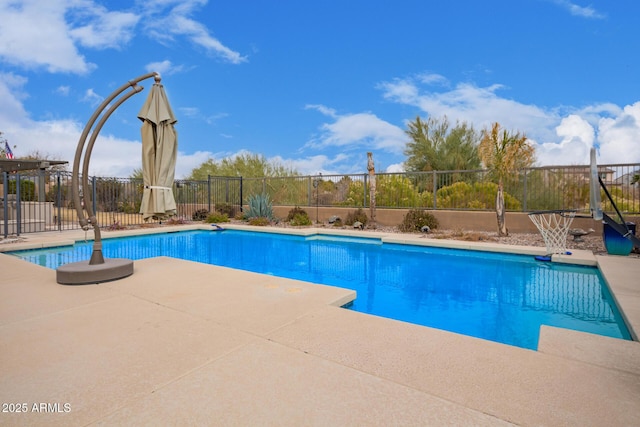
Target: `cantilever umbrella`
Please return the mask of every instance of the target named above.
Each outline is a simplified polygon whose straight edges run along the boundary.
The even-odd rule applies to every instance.
[[[172,189],[174,178],[177,153],[177,134],[173,126],[177,121],[169,104],[163,85],[159,83],[159,77],[155,82],[142,108],[138,114],[138,118],[143,122],[141,130],[142,144],[142,165],[144,188],[140,212],[145,220],[153,217],[161,219],[172,216],[176,214],[176,204]]]

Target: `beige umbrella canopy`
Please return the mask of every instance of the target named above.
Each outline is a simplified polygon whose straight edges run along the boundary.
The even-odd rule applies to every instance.
[[[159,83],[160,78],[156,76],[156,82],[153,86],[142,108],[138,114],[138,118],[143,122],[141,130],[142,144],[142,165],[144,188],[140,212],[145,220],[155,217],[161,219],[176,215],[176,204],[172,188],[175,175],[175,169],[177,154],[177,134],[173,126],[177,121],[169,104],[163,85]]]

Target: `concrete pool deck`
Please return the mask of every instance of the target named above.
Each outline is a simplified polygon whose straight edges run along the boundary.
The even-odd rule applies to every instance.
[[[0,254],[0,425],[386,425],[637,425],[640,421],[640,343],[543,326],[537,352],[342,309],[338,306],[354,298],[354,291],[163,257],[136,261],[134,275],[118,281],[96,285],[66,286],[55,283],[55,271]],[[590,252],[573,255],[599,265],[627,321],[636,334],[640,329],[640,260],[632,257],[594,256]],[[84,231],[29,234],[23,242],[0,245],[0,251],[56,245],[84,238]],[[503,245],[438,240],[438,245],[505,250]],[[427,244],[419,236],[380,234],[387,240]],[[104,233],[107,238],[133,233]],[[507,246],[509,250],[524,251],[528,248]],[[307,229],[304,233],[327,230]],[[170,231],[153,229],[142,232]]]

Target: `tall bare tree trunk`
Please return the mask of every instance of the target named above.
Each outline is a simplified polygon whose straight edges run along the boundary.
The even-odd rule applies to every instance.
[[[505,208],[504,201],[503,184],[501,180],[498,185],[498,189],[496,199],[496,209],[498,229],[498,236],[508,236],[508,229],[506,228],[505,217]]]
[[[372,153],[368,151],[367,155],[368,159],[367,169],[369,174],[370,192],[370,212],[371,228],[377,228],[376,221],[376,201],[375,197],[376,193],[376,180],[374,162]]]

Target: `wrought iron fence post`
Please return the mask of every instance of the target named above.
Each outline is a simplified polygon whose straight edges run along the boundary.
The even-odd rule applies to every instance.
[[[16,218],[17,222],[16,223],[16,235],[19,236],[21,232],[22,225],[21,210],[22,205],[21,200],[21,187],[20,182],[21,180],[19,172],[16,176]]]
[[[208,175],[207,180],[207,191],[208,189],[207,199],[208,205],[207,203],[208,209],[207,209],[210,213],[211,211],[211,177],[212,176]]]
[[[8,178],[8,172],[3,172],[3,203],[4,233],[5,239],[8,235]]]
[[[57,173],[56,181],[57,185],[56,197],[57,211],[57,225],[58,231],[62,231],[61,222],[61,209],[62,199],[61,178],[61,174],[59,170]]]
[[[242,176],[239,177],[240,183],[240,212],[243,212],[243,180]]]
[[[313,179],[313,186],[315,190],[316,198],[316,224],[320,223],[319,222],[319,197],[320,183],[322,175],[321,173]]]
[[[367,206],[367,183],[368,179],[367,174],[363,174],[363,180],[364,184],[363,189],[363,208],[366,208]]]
[[[433,174],[433,208],[434,210],[437,209],[437,199],[436,195],[437,191],[437,172],[434,170],[432,174]]]
[[[527,181],[528,169],[524,169],[523,188],[523,212],[525,212],[528,210],[527,207]]]

